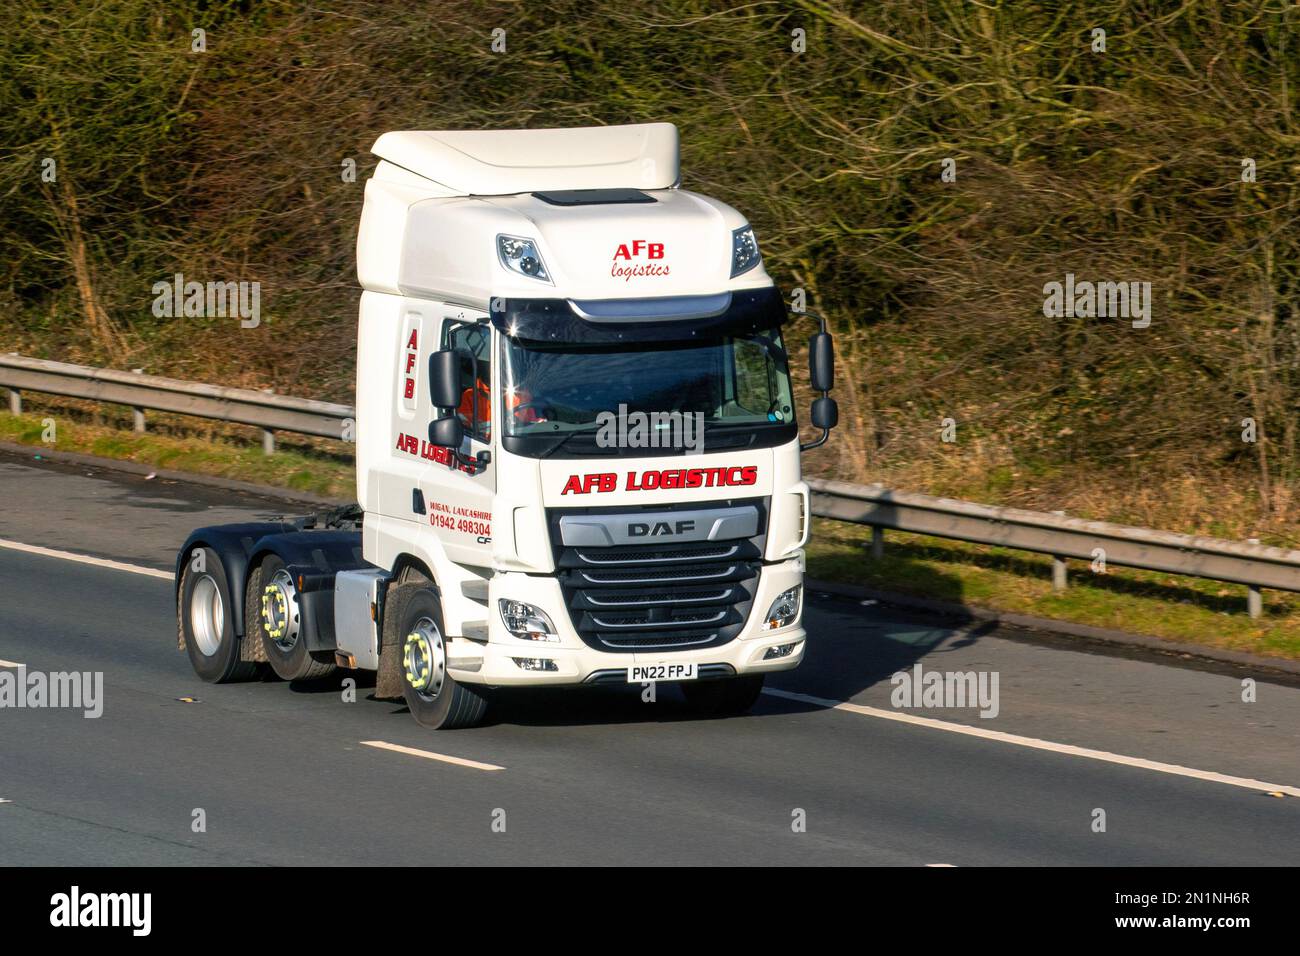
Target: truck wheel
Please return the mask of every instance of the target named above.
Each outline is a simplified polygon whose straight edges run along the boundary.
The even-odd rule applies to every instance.
[[[698,713],[709,716],[737,716],[748,712],[756,702],[763,688],[765,676],[761,674],[740,676],[714,680],[682,682],[680,686],[690,708]]]
[[[247,604],[251,608],[250,623],[254,623],[267,659],[277,676],[286,681],[313,680],[326,676],[336,668],[331,660],[316,660],[306,646],[306,638],[302,630],[297,588],[282,559],[275,555],[268,555],[260,566],[260,574],[251,574]],[[258,588],[258,593],[253,592],[254,585]]]
[[[481,722],[487,710],[487,699],[475,688],[457,682],[447,673],[441,607],[437,596],[426,587],[409,584],[398,588],[388,613],[395,613],[401,635],[401,663],[403,696],[413,717],[422,726],[432,729],[454,729],[474,726]]]
[[[203,680],[213,683],[224,683],[250,680],[257,675],[257,664],[241,661],[239,641],[235,634],[228,579],[218,554],[210,548],[202,548],[202,571],[195,569],[191,554],[183,570],[178,596],[178,627],[193,668]]]

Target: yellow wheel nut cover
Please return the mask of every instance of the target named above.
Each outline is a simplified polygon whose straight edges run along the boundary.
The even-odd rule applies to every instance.
[[[284,627],[275,623],[269,602],[274,599],[276,606],[276,615],[280,621],[287,622],[287,604],[282,590],[274,585],[265,587],[262,597],[262,617],[269,636],[273,639],[277,639],[284,634]]]
[[[411,686],[417,689],[422,689],[427,686],[430,675],[430,665],[431,653],[423,636],[417,632],[412,632],[406,636],[403,659],[406,678]]]

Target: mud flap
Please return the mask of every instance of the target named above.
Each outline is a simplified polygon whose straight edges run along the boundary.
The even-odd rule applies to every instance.
[[[261,587],[262,571],[260,565],[249,573],[248,594],[245,604],[243,635],[240,639],[240,661],[264,663],[268,661],[265,649],[261,640],[260,618],[261,610]]]
[[[397,634],[395,625],[390,627],[386,619],[381,644],[375,690],[375,697],[382,699],[402,699],[403,695],[401,668],[402,647],[401,635]]]
[[[379,655],[379,665],[376,678],[375,697],[381,699],[403,699],[402,673],[403,635],[398,633],[399,625],[396,614],[387,613],[387,609],[392,608],[394,603],[393,599],[399,585],[390,584],[384,599],[385,612],[383,616]],[[404,573],[403,580],[408,577]]]

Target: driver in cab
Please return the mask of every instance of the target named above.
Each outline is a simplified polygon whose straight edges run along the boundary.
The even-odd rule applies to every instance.
[[[479,423],[483,436],[490,436],[492,408],[490,385],[483,377],[477,377],[474,387],[465,387],[457,413],[466,430],[472,432],[475,422]],[[545,416],[538,411],[540,404],[533,399],[531,392],[526,389],[507,391],[506,402],[517,423],[528,424],[546,422]]]

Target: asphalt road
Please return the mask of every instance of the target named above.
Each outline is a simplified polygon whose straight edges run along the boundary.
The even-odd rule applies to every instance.
[[[953,629],[887,609],[811,594],[805,614],[811,640],[804,666],[775,678],[751,716],[721,720],[692,719],[671,687],[646,704],[634,689],[526,693],[503,700],[491,725],[439,734],[418,728],[399,704],[369,699],[367,686],[347,703],[337,681],[303,687],[274,682],[213,686],[200,682],[176,647],[172,584],[166,579],[0,546],[0,661],[38,671],[103,672],[105,706],[98,720],[71,709],[0,709],[0,864],[582,864],[1297,864],[1300,849],[1300,689],[1234,667],[1206,670],[1071,649],[1029,634],[983,626]],[[0,454],[0,539],[170,571],[175,549],[193,526],[289,511],[282,501]],[[999,675],[999,714],[987,720],[971,708],[900,710],[891,706],[891,674],[919,663],[927,671],[977,671]],[[377,741],[505,768],[489,771],[362,744]],[[1242,702],[1242,679],[1257,677],[1257,701]],[[1156,770],[1126,757],[1185,768]],[[1268,795],[1269,784],[1298,794]]]

